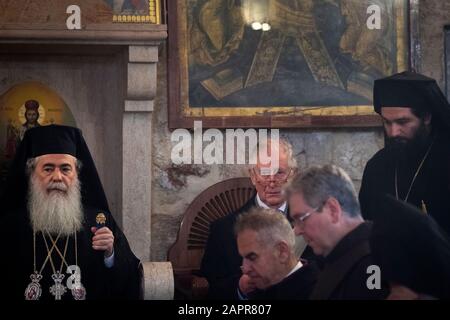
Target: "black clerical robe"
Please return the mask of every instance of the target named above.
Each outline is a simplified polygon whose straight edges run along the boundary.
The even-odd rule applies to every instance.
[[[306,262],[303,266],[278,283],[263,290],[256,290],[248,294],[248,298],[251,300],[307,300],[313,289],[317,279],[318,270],[316,264]]]
[[[67,251],[65,255],[67,265],[73,265],[77,262],[81,270],[81,282],[86,290],[86,299],[137,299],[141,296],[140,281],[141,274],[139,261],[130,250],[127,240],[108,212],[88,208],[84,210],[85,218],[82,230],[77,233],[77,258],[75,254],[75,237],[61,236],[56,243],[62,255],[67,241]],[[0,246],[3,257],[0,266],[0,272],[3,276],[3,283],[2,298],[13,300],[24,300],[25,290],[30,282],[30,275],[34,273],[33,258],[33,232],[25,209],[3,217],[1,223]],[[93,235],[89,228],[96,226],[95,217],[98,212],[103,212],[106,216],[106,225],[114,234],[114,264],[110,269],[105,266],[103,251],[97,251],[92,248],[92,239]],[[40,283],[43,292],[40,300],[54,300],[55,298],[50,292],[50,288],[54,283],[51,277],[55,270],[61,270],[65,276],[62,282],[66,287],[67,279],[71,276],[67,272],[67,266],[54,249],[52,256],[53,268],[49,258],[42,272],[43,277]],[[40,272],[48,251],[42,233],[36,233],[36,269]],[[74,300],[68,288],[62,296],[62,300]],[[51,249],[52,245],[51,240],[47,237],[47,244]],[[53,236],[54,241],[57,236]]]
[[[232,300],[236,299],[239,281],[242,274],[240,267],[242,264],[242,258],[239,254],[236,238],[234,232],[234,225],[239,215],[247,212],[257,205],[256,194],[240,209],[217,220],[210,224],[210,231],[203,258],[201,264],[200,275],[206,277],[209,285],[208,294],[208,299],[225,299]],[[309,261],[313,261],[317,259],[308,245],[301,257]],[[287,217],[290,221],[289,210],[287,207]]]
[[[372,226],[372,222],[364,222],[357,227],[345,236],[324,259],[319,272],[318,279],[310,298],[312,300],[371,300],[384,299],[388,295],[387,284],[383,282],[380,289],[369,289],[367,286],[367,279],[372,274],[367,273],[368,267],[374,264],[370,249],[369,240]]]
[[[426,153],[428,145],[413,153],[396,154],[391,149],[385,148],[376,153],[368,162],[364,171],[359,197],[363,217],[368,220],[373,220],[376,214],[377,203],[383,194],[389,194],[396,197],[395,178],[395,172],[397,167],[397,185],[399,200],[404,200],[410,188],[411,188],[407,201],[422,210],[423,202],[429,215],[433,217],[440,226],[450,235],[450,144],[443,139],[436,139],[413,184],[412,182],[415,174]]]

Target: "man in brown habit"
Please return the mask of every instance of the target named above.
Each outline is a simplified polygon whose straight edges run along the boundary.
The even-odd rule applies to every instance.
[[[351,179],[341,168],[331,165],[312,167],[294,178],[288,190],[290,211],[291,216],[294,221],[294,230],[297,235],[302,235],[315,254],[324,258],[319,265],[320,269],[317,282],[309,298],[313,300],[374,300],[383,299],[388,295],[386,283],[380,283],[380,287],[372,288],[367,285],[368,276],[368,268],[374,264],[369,244],[369,239],[372,227],[372,222],[363,220],[355,189]]]

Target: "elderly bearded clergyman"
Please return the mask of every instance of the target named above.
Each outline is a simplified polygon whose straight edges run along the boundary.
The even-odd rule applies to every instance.
[[[0,271],[2,278],[2,298],[11,299],[40,300],[51,300],[116,299],[137,299],[140,293],[140,284],[139,261],[131,251],[125,236],[117,226],[110,212],[106,198],[92,158],[80,130],[71,127],[51,125],[28,130],[19,148],[11,168],[6,191],[1,201],[2,210],[0,246],[3,255]]]

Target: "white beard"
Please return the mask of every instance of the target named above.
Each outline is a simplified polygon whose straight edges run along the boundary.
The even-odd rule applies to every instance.
[[[32,174],[30,180],[28,207],[32,227],[35,232],[48,232],[52,234],[70,235],[82,229],[83,215],[81,203],[80,184],[77,177],[72,186],[68,188],[62,183],[51,183],[45,190],[40,184],[39,180]],[[55,191],[54,189],[65,191],[68,192]],[[46,190],[52,190],[49,192]]]

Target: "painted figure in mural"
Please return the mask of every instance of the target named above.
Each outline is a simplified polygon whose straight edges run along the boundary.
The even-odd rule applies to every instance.
[[[19,134],[20,140],[22,140],[25,133],[28,129],[41,126],[38,121],[39,117],[39,102],[35,100],[27,100],[25,103],[25,114],[24,114],[26,121],[20,128]]]
[[[12,164],[12,162],[18,151],[19,144],[30,128],[39,128],[52,124],[64,124],[76,127],[76,123],[72,113],[68,105],[64,102],[59,93],[50,87],[42,83],[35,81],[26,81],[16,84],[8,88],[0,94],[0,195],[6,187],[6,180]]]
[[[20,141],[19,136],[19,131],[13,124],[13,120],[9,119],[6,130],[6,139],[5,154],[5,158],[9,160],[11,160],[14,156],[15,155],[17,146]]]
[[[124,15],[131,14],[144,15],[148,13],[149,5],[149,1],[147,0],[107,0],[108,4],[112,7],[113,11],[113,13],[118,15],[120,14]]]
[[[288,0],[244,1],[228,0],[197,0],[194,8],[188,8],[189,52],[189,98],[191,107],[209,106],[213,107],[238,105],[253,106],[298,105],[318,106],[359,105],[370,104],[372,97],[373,80],[391,73],[397,68],[395,27],[389,20],[394,14],[395,6],[388,0],[371,1],[339,0],[334,1]],[[369,30],[365,24],[368,18],[367,7],[376,4],[382,12],[380,30]],[[253,26],[255,22],[266,23],[270,26],[267,32]]]

